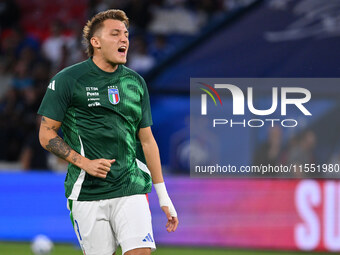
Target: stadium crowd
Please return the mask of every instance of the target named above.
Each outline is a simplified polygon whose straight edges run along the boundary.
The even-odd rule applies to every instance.
[[[27,169],[48,169],[46,154],[41,147],[38,141],[38,128],[39,120],[36,113],[51,77],[65,67],[86,59],[82,44],[82,28],[88,18],[100,11],[111,8],[123,9],[131,19],[130,30],[130,45],[128,66],[140,73],[145,73],[176,50],[176,48],[188,38],[198,33],[211,21],[243,1],[229,0],[119,0],[112,1],[106,0],[93,0],[87,1],[67,0],[48,1],[0,0],[0,7],[0,152],[0,162],[21,162],[21,167]]]

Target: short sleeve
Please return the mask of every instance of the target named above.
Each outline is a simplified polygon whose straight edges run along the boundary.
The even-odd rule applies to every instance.
[[[148,90],[145,82],[143,78],[142,80],[142,82],[144,93],[142,99],[142,118],[140,124],[140,128],[143,128],[151,126],[153,124],[152,120],[151,109],[150,103]]]
[[[47,88],[46,92],[39,109],[38,114],[45,116],[54,120],[62,122],[64,118],[66,112],[71,102],[72,98],[72,89],[71,82],[73,81],[60,74],[58,74],[52,78]]]

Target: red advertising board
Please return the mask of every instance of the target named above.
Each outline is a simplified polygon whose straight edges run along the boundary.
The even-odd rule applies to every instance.
[[[324,180],[288,180],[254,179],[240,180],[230,179],[226,180],[190,179],[175,178],[168,180],[168,188],[179,214],[180,224],[177,234],[169,235],[160,227],[155,227],[155,237],[159,237],[155,240],[163,244],[236,247],[249,248],[289,250],[311,250],[340,251],[340,182]],[[164,224],[164,217],[160,212],[153,214],[154,225]],[[151,201],[152,211],[158,211],[155,197]]]

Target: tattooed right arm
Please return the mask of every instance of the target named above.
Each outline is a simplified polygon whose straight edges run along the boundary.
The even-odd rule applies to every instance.
[[[61,122],[56,121],[43,116],[42,116],[39,134],[39,139],[42,146],[47,150],[59,157],[79,167],[83,167],[80,165],[85,158],[71,148],[57,133],[61,125]]]
[[[84,170],[89,174],[96,177],[102,178],[106,178],[107,174],[110,170],[111,166],[115,161],[115,159],[95,159],[91,160],[81,155],[71,148],[57,133],[62,123],[46,117],[42,116],[39,134],[39,139],[42,146],[47,150],[59,157],[75,165]]]

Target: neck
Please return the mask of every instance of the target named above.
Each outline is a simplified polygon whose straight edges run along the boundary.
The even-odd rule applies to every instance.
[[[94,55],[92,58],[93,62],[101,69],[106,72],[113,72],[117,70],[118,66],[118,64],[116,64],[110,63],[104,60],[104,59]]]

